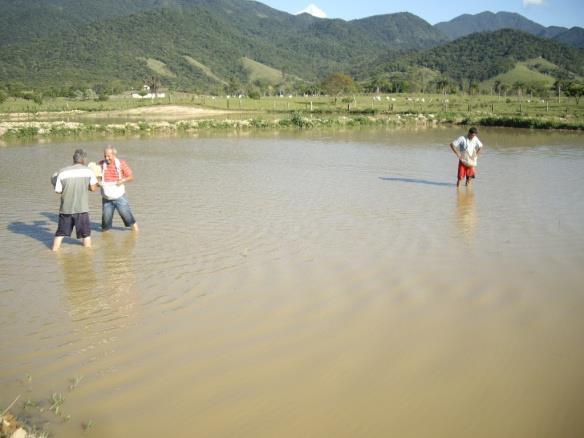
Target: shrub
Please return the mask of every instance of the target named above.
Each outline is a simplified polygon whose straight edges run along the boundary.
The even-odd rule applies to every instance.
[[[291,119],[292,124],[298,127],[302,128],[306,127],[310,127],[312,124],[309,120],[303,117],[301,113],[295,111]]]
[[[254,118],[250,120],[250,126],[256,128],[265,128],[269,127],[269,122],[265,120],[258,118]]]
[[[15,130],[9,130],[6,134],[6,136],[19,137],[33,137],[37,136],[39,132],[39,128],[37,127],[27,126],[29,127],[25,127],[19,128]]]

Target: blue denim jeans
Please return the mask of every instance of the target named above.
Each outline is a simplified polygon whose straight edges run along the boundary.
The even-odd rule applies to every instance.
[[[102,230],[105,231],[112,228],[113,216],[115,210],[117,210],[126,227],[132,226],[136,221],[133,215],[128,201],[126,197],[124,196],[114,200],[102,199]]]

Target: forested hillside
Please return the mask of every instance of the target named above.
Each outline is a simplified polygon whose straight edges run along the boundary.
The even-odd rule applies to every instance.
[[[143,10],[162,6],[159,0],[20,0],[0,0],[0,45],[5,45],[17,42],[23,42],[38,38],[43,38],[55,33],[71,30],[92,22],[120,16],[126,16]],[[167,4],[172,2],[168,0]]]
[[[580,27],[574,27],[555,36],[554,35],[554,40],[572,46],[580,48],[584,48],[584,29]]]
[[[452,40],[466,36],[474,33],[489,32],[507,28],[524,31],[532,34],[537,35],[544,31],[545,27],[526,18],[516,13],[502,12],[494,13],[487,11],[477,14],[463,14],[449,21],[435,24],[435,27],[444,33]]]
[[[446,35],[452,40],[466,36],[474,33],[485,32],[490,32],[503,29],[511,29],[524,31],[533,35],[545,38],[553,39],[559,42],[575,47],[584,47],[584,29],[577,27],[570,29],[564,27],[554,26],[545,27],[526,18],[517,13],[501,12],[494,13],[487,11],[477,14],[464,14],[446,22],[435,23],[435,27]]]
[[[163,84],[185,90],[203,90],[224,83],[246,82],[250,77],[240,61],[245,57],[282,71],[284,75],[313,82],[332,72],[349,70],[354,66],[388,53],[431,47],[445,41],[445,37],[423,20],[408,13],[387,15],[352,21],[317,19],[306,15],[294,16],[272,9],[259,3],[236,0],[185,0],[190,6],[146,10],[125,16],[96,21],[83,25],[76,24],[64,31],[25,42],[0,46],[0,81],[21,81],[27,86],[53,87],[110,86],[113,82],[127,86],[136,84],[155,72]]]
[[[450,81],[459,86],[482,82],[512,69],[518,61],[526,61],[532,59],[542,58],[556,65],[566,74],[580,75],[584,74],[584,51],[575,48],[571,48],[551,40],[537,37],[524,32],[508,29],[492,32],[486,32],[474,34],[459,39],[440,47],[406,55],[396,60],[378,61],[381,66],[377,71],[386,73],[406,71],[414,67],[423,67],[440,73],[445,81]],[[560,74],[552,71],[548,74]]]
[[[273,88],[318,91],[315,86],[332,73],[347,73],[372,90],[405,91],[407,83],[416,84],[411,90],[425,90],[431,81],[460,88],[488,80],[514,69],[521,75],[531,67],[517,66],[518,61],[545,58],[558,68],[540,73],[551,77],[582,74],[583,51],[515,30],[473,34],[446,44],[449,38],[436,27],[409,13],[381,15],[350,21],[316,18],[306,14],[295,16],[253,1],[237,0],[0,0],[0,89],[14,95],[13,90],[36,90],[45,94],[66,95],[76,90],[92,89],[102,95],[140,87],[147,81],[174,90],[219,93],[234,93],[248,89],[252,85],[259,89]],[[574,44],[581,38],[582,29],[545,28],[516,14],[500,13],[480,13],[481,26],[517,25]],[[471,30],[476,16],[462,16],[455,20],[459,31]]]

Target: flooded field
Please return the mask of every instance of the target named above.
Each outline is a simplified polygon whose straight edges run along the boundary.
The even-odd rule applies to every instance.
[[[137,180],[127,185],[128,197],[141,228],[138,237],[125,229],[116,215],[111,233],[100,233],[100,197],[90,194],[94,247],[87,251],[74,239],[66,239],[58,255],[49,250],[56,227],[59,200],[50,187],[50,174],[70,163],[74,148],[85,147],[94,162],[100,158],[105,142],[80,142],[9,145],[0,149],[0,412],[20,395],[12,411],[59,437],[91,436],[100,437],[572,437],[584,436],[584,286],[584,134],[484,128],[478,133],[485,146],[472,188],[455,188],[456,158],[446,145],[465,130],[440,128],[424,130],[383,129],[245,134],[228,136],[113,141],[134,171]]]

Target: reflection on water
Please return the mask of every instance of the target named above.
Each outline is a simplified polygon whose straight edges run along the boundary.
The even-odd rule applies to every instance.
[[[0,238],[3,246],[0,255],[0,406],[6,406],[20,393],[33,400],[45,400],[55,391],[68,394],[63,410],[72,417],[67,423],[44,412],[56,437],[80,437],[80,423],[91,418],[95,437],[179,436],[240,437],[470,436],[481,437],[583,436],[581,400],[584,390],[583,311],[584,216],[584,134],[482,129],[481,174],[470,187],[457,190],[451,176],[457,162],[447,145],[461,130],[443,127],[435,129],[249,132],[114,142],[137,176],[127,190],[142,229],[139,237],[121,227],[104,234],[99,231],[100,195],[90,194],[90,214],[94,221],[91,251],[77,245],[64,245],[57,255],[48,250],[56,225],[58,199],[51,191],[47,176],[70,161],[72,151],[82,145],[94,161],[102,155],[104,142],[21,144],[0,149]],[[77,389],[66,390],[74,376],[84,376]],[[25,175],[17,163],[28,163]]]
[[[133,312],[138,301],[135,286],[136,281],[133,266],[133,252],[137,239],[134,233],[125,233],[123,237],[115,236],[111,233],[103,233],[99,248],[69,252],[61,251],[55,255],[63,272],[64,286],[71,320],[75,322],[84,322],[101,313],[107,313],[109,322],[116,319],[118,328],[128,325],[126,319],[130,317]]]
[[[456,224],[458,229],[463,236],[465,241],[469,246],[473,246],[476,231],[477,221],[475,202],[475,193],[472,186],[462,188],[460,187],[456,189],[457,201],[456,215],[457,219]]]
[[[114,232],[103,233],[103,239],[101,245],[103,249],[103,276],[99,279],[104,290],[109,291],[108,296],[110,309],[117,314],[123,320],[118,321],[118,326],[125,327],[130,323],[130,319],[134,313],[136,308],[139,303],[139,297],[136,288],[136,281],[134,265],[134,249],[138,238],[136,233],[130,232],[123,232],[122,236],[114,235]]]
[[[90,299],[97,286],[97,278],[94,266],[94,256],[93,251],[89,250],[84,251],[66,252],[62,251],[55,255],[63,272],[64,285],[68,301],[71,307],[72,314],[81,313],[83,308]]]

